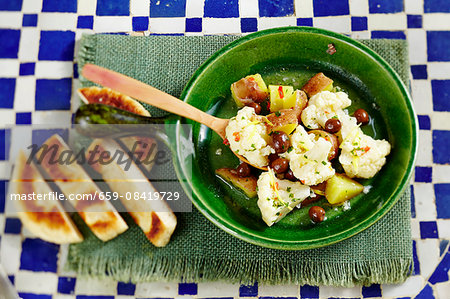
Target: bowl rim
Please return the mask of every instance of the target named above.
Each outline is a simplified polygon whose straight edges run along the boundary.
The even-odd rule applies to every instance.
[[[202,214],[215,225],[226,232],[240,239],[255,245],[273,249],[298,250],[311,249],[330,245],[347,239],[363,231],[371,226],[381,219],[397,202],[409,183],[417,156],[418,138],[418,122],[412,101],[406,86],[392,67],[378,54],[370,48],[355,40],[342,34],[319,28],[296,26],[298,27],[279,27],[255,32],[242,37],[226,45],[217,51],[201,64],[191,77],[182,92],[180,99],[184,101],[188,100],[190,92],[198,79],[201,75],[209,66],[209,65],[235,47],[257,38],[273,34],[288,33],[310,33],[323,35],[335,38],[348,43],[354,46],[378,62],[392,77],[400,90],[403,97],[406,101],[407,111],[412,122],[412,137],[411,158],[407,166],[405,173],[396,190],[376,212],[356,225],[331,236],[326,236],[313,240],[304,240],[286,241],[269,238],[245,231],[234,225],[208,207],[208,203],[203,199],[199,191],[193,183],[189,175],[190,171],[184,164],[178,161],[174,163],[175,169],[182,185],[191,201]],[[182,118],[177,119],[175,131],[177,158],[181,157],[180,152],[179,140],[182,133]]]

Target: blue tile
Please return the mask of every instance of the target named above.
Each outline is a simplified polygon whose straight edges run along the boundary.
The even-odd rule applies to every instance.
[[[179,283],[178,294],[181,295],[197,295],[198,287],[196,283]]]
[[[417,247],[416,242],[417,241],[413,240],[413,247],[412,245],[413,251],[413,262],[414,270],[413,275],[420,275],[420,264],[419,259],[417,253]]]
[[[403,0],[369,0],[369,12],[372,13],[393,13],[402,12],[403,10]]]
[[[186,0],[150,0],[150,17],[185,17],[186,13]]]
[[[20,36],[20,30],[6,29],[0,29],[0,38],[1,42],[0,53],[0,58],[17,58],[19,48]]]
[[[419,127],[422,130],[430,130],[431,128],[431,124],[430,119],[428,115],[418,115]]]
[[[73,61],[74,55],[75,33],[70,31],[41,31],[41,35],[39,47],[38,60],[48,60],[69,61]]]
[[[303,298],[319,298],[319,288],[320,287],[307,285],[305,284],[300,287],[300,297]]]
[[[12,109],[14,105],[14,101],[15,87],[16,79],[12,78],[0,78],[0,108],[8,108]]]
[[[16,284],[15,283],[15,276],[13,275],[8,275],[8,279],[9,279],[12,285]]]
[[[448,245],[450,241],[448,240],[441,240],[439,244],[440,254],[441,258],[442,257],[444,253],[450,252],[450,247],[448,247]]]
[[[8,160],[9,158],[9,152],[11,137],[11,133],[10,129],[0,129],[0,160]],[[1,83],[0,85],[1,87]]]
[[[43,4],[42,9],[43,12],[69,12],[76,13],[77,11],[77,0],[43,0]]]
[[[381,289],[379,284],[373,284],[367,287],[365,286],[362,287],[362,294],[364,298],[369,297],[381,297]]]
[[[313,19],[311,18],[298,18],[297,21],[297,26],[307,26],[312,27],[313,25]]]
[[[77,21],[77,28],[84,29],[93,29],[93,20],[94,22],[93,16],[89,16],[87,15],[83,16],[79,15]]]
[[[427,31],[427,47],[428,61],[450,61],[450,31]]]
[[[73,66],[73,78],[76,79],[79,77],[78,68],[78,67],[77,63],[74,63]]]
[[[128,0],[97,0],[97,3],[96,14],[100,16],[128,16],[129,14],[129,5],[130,1]]]
[[[434,184],[434,188],[435,198],[437,213],[437,218],[450,219],[450,184]]]
[[[430,167],[424,167],[416,166],[415,169],[415,182],[419,182],[430,183],[432,182],[432,168]]]
[[[205,0],[204,9],[204,17],[224,18],[239,17],[238,0]]]
[[[257,31],[258,23],[256,18],[242,18],[240,24],[241,22],[241,32],[253,32]]]
[[[187,18],[186,21],[186,26],[185,31],[188,32],[202,32],[202,18]]]
[[[23,293],[22,293],[19,293],[20,298],[25,299],[52,299],[52,295],[42,294]]]
[[[413,78],[413,79],[417,80],[418,79],[427,79],[428,76],[427,71],[427,66],[425,65],[411,65],[411,70]]]
[[[335,1],[321,0],[313,0],[313,4],[314,16],[325,16],[344,15],[348,15],[349,13],[349,5],[348,0]]]
[[[427,284],[415,298],[416,299],[433,299],[435,298],[433,292],[433,290],[429,284]]]
[[[240,285],[239,290],[239,296],[242,297],[254,297],[258,296],[258,283],[256,282],[252,285]]]
[[[65,294],[73,294],[75,289],[76,279],[75,277],[59,277],[58,280],[58,293]]]
[[[20,262],[20,269],[22,270],[39,271],[52,272],[56,273],[57,269],[57,257],[59,250],[59,245],[54,244],[44,241],[40,239],[30,239],[28,238],[23,241],[22,246],[22,250]]]
[[[450,80],[431,80],[432,93],[433,103],[433,110],[436,111],[450,111]]]
[[[448,273],[450,269],[450,253],[446,253],[446,254],[440,262],[431,276],[430,275],[429,282],[433,285],[437,283],[444,282],[449,280],[449,276]]]
[[[290,0],[280,0],[276,1],[270,0],[260,0],[258,1],[259,7],[259,16],[262,17],[280,17],[284,16],[293,15],[294,13],[294,1]]]
[[[11,11],[21,11],[22,9],[22,0],[0,0],[0,10]]]
[[[144,16],[139,16],[141,17],[133,17],[132,20],[132,30],[135,31],[147,31],[149,26],[149,18]]]
[[[422,28],[422,15],[407,15],[407,28]]]
[[[35,63],[21,63],[20,66],[19,72],[20,76],[33,75],[34,75],[35,71]]]
[[[418,224],[420,224],[420,229],[421,239],[433,238],[437,238],[439,237],[438,234],[437,223],[434,221],[422,221]]]
[[[7,218],[6,217],[4,233],[15,234],[20,234],[21,232],[22,224],[19,218]]]
[[[410,187],[411,193],[410,191],[411,197],[410,196],[411,206],[411,217],[414,218],[416,217],[415,200],[414,190],[414,186],[412,185],[410,185]]]
[[[424,12],[426,13],[445,12],[450,12],[450,1],[446,0],[424,0]]]
[[[37,26],[38,16],[37,14],[24,14],[23,17],[22,26],[27,27],[35,27]]]
[[[6,190],[6,181],[4,180],[0,180],[0,213],[4,213],[5,209]],[[1,129],[0,131],[1,133]]]
[[[446,150],[450,148],[450,131],[433,130],[433,151],[432,149],[433,157],[433,162],[439,164],[446,164],[450,163],[450,155],[448,155],[448,151]]]
[[[406,39],[406,36],[404,32],[402,31],[372,31],[371,36],[372,38],[377,39]]]
[[[34,129],[32,133],[32,144],[34,145],[41,146],[46,140],[52,136],[52,135],[57,134],[65,141],[69,140],[68,139],[68,129]]]
[[[36,85],[35,110],[70,110],[70,102],[72,83],[72,78],[64,78],[62,79],[40,79],[36,80]]]
[[[130,283],[118,282],[117,289],[117,294],[120,295],[125,295],[134,296],[135,294],[136,285],[132,283]]]
[[[354,31],[363,31],[368,29],[368,26],[367,17],[351,17],[351,30]]]

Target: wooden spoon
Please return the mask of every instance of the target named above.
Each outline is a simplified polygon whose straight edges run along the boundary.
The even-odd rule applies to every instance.
[[[215,117],[204,112],[164,92],[144,83],[132,78],[108,69],[92,64],[86,64],[82,70],[82,76],[93,82],[112,89],[148,104],[169,112],[185,117],[205,125],[217,133],[222,139],[226,139],[226,135],[225,130],[228,124],[229,120]],[[260,167],[252,164],[244,157],[236,153],[233,153],[244,162],[249,164],[256,168],[267,171],[267,167]]]

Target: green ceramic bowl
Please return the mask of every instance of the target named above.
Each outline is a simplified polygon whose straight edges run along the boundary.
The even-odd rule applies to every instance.
[[[417,145],[417,123],[409,95],[406,88],[396,73],[382,58],[365,46],[345,36],[324,30],[302,27],[291,27],[267,30],[248,35],[229,44],[210,57],[196,72],[185,88],[181,98],[190,104],[219,117],[230,118],[236,114],[237,108],[230,96],[230,85],[246,75],[260,73],[268,84],[285,84],[300,88],[314,73],[323,72],[348,93],[353,102],[349,113],[361,107],[368,111],[372,119],[371,125],[365,126],[364,131],[377,139],[386,139],[392,144],[392,150],[383,169],[372,179],[361,181],[365,185],[372,185],[371,191],[351,199],[351,209],[329,206],[323,198],[316,204],[326,208],[327,220],[318,224],[312,224],[308,216],[308,208],[296,209],[275,225],[268,227],[262,220],[255,198],[248,198],[215,176],[215,169],[222,167],[235,167],[239,162],[218,136],[207,127],[183,118],[178,123],[192,123],[195,151],[191,165],[179,154],[176,168],[185,188],[192,191],[191,200],[201,213],[220,228],[238,238],[257,245],[273,248],[295,250],[325,246],[348,238],[371,226],[390,210],[408,184],[415,158]],[[330,43],[334,44],[337,51],[333,56],[326,52]],[[181,128],[176,132],[177,148],[181,147]],[[222,154],[217,156],[218,149]]]

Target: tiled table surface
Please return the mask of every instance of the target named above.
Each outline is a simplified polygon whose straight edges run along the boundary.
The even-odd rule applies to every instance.
[[[184,34],[189,35],[246,33],[273,27],[302,25],[324,28],[347,34],[354,38],[400,38],[408,40],[412,79],[412,95],[420,124],[418,160],[412,183],[412,228],[414,248],[415,273],[402,285],[376,285],[346,289],[326,287],[297,286],[231,285],[224,283],[181,284],[175,283],[142,283],[136,285],[105,281],[85,280],[63,270],[67,247],[50,244],[35,238],[22,227],[18,219],[6,213],[3,193],[8,175],[0,176],[0,260],[19,293],[23,298],[92,298],[173,297],[188,298],[223,297],[356,298],[360,297],[409,298],[450,298],[450,286],[448,274],[450,263],[449,241],[450,237],[450,89],[450,0],[442,0],[258,0],[79,0],[0,0],[0,173],[8,173],[3,147],[5,131],[1,129],[7,124],[52,123],[70,123],[71,97],[78,84],[74,55],[77,51],[77,43],[82,33],[121,32],[143,31],[147,34]]]

